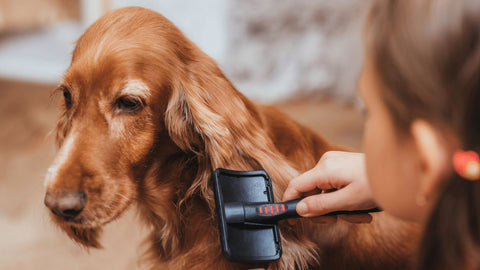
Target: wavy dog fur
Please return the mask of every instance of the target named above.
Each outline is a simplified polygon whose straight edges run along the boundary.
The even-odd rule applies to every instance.
[[[337,149],[309,129],[300,125],[272,107],[257,105],[239,93],[221,71],[213,60],[201,51],[172,24],[160,14],[139,7],[129,7],[110,12],[92,25],[79,39],[74,50],[71,63],[58,90],[66,96],[56,130],[59,153],[49,171],[46,181],[47,191],[53,193],[82,190],[86,194],[87,202],[82,212],[72,220],[65,220],[52,214],[52,219],[75,241],[87,247],[100,247],[99,238],[102,226],[117,217],[134,202],[138,207],[142,220],[151,230],[144,260],[151,269],[245,269],[253,265],[228,262],[222,257],[218,234],[210,176],[214,169],[220,167],[238,170],[266,170],[273,179],[276,200],[280,199],[290,179],[314,166],[325,151]],[[280,222],[284,255],[281,259],[268,265],[270,269],[403,269],[410,263],[416,245],[417,229],[389,218],[384,214],[375,214],[372,224],[357,225],[339,221],[335,224],[319,225],[303,219],[291,226],[284,222]]]

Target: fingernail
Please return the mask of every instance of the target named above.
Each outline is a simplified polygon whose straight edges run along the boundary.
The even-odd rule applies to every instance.
[[[302,216],[308,212],[307,206],[305,202],[300,201],[297,205],[296,208],[297,213]]]

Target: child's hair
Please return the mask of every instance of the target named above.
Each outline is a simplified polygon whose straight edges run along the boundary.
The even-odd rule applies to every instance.
[[[372,63],[376,74],[383,85],[381,95],[394,120],[400,135],[408,134],[413,119],[423,119],[439,127],[448,129],[454,132],[462,144],[462,149],[480,152],[480,0],[373,0],[365,30],[366,55]],[[452,171],[451,175],[445,183],[429,218],[420,250],[418,265],[418,269],[480,269],[480,181],[470,181],[463,179]]]

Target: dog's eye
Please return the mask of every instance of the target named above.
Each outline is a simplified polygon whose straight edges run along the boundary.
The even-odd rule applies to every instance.
[[[70,91],[65,87],[62,87],[63,94],[66,107],[69,108],[72,106],[72,100]]]
[[[123,96],[121,97],[120,97],[116,100],[115,105],[116,109],[125,112],[136,112],[142,109],[144,104],[141,98],[133,96]]]

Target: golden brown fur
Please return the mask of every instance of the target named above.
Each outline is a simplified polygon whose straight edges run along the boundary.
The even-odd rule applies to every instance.
[[[66,221],[52,214],[55,222],[74,240],[88,247],[100,247],[98,239],[102,225],[116,218],[133,202],[137,203],[143,222],[151,228],[145,261],[154,269],[244,269],[250,266],[228,262],[222,257],[216,221],[210,175],[214,169],[220,167],[238,170],[267,170],[274,182],[275,198],[279,200],[290,179],[314,166],[324,152],[335,148],[309,129],[300,125],[272,107],[257,105],[240,94],[223,74],[212,59],[203,53],[163,16],[147,9],[131,7],[114,11],[106,15],[94,24],[81,36],[73,53],[72,61],[59,90],[71,94],[71,105],[64,102],[57,128],[57,137],[60,153],[47,180],[47,191],[82,190],[87,194],[87,202],[83,211],[74,220]],[[319,268],[324,269],[402,269],[410,261],[416,241],[416,231],[409,225],[400,223],[382,214],[375,214],[372,224],[356,225],[340,222],[330,225],[318,225],[302,219],[292,226],[281,222],[283,254],[281,259],[269,265],[269,269]],[[139,98],[143,105],[138,111],[130,112],[116,106],[125,88],[132,87],[132,80],[134,89],[129,90],[127,98]]]

